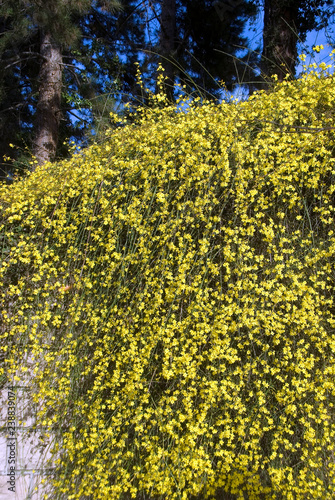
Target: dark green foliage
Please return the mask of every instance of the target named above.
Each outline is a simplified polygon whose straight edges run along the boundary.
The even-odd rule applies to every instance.
[[[228,12],[221,16],[212,1],[192,0],[182,0],[179,4],[178,30],[179,38],[176,50],[178,58],[180,78],[190,86],[196,84],[199,88],[218,95],[218,80],[224,81],[228,89],[232,90],[235,85],[246,83],[254,78],[247,67],[254,67],[256,60],[254,55],[250,60],[250,54],[239,58],[241,49],[248,47],[248,39],[242,34],[248,20],[256,15],[257,11],[256,6],[246,1],[238,2],[233,12]],[[185,68],[190,76],[186,76],[183,70]],[[245,65],[247,61],[249,66]]]

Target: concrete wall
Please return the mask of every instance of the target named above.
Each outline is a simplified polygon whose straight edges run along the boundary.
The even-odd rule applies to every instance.
[[[48,449],[51,438],[45,438],[45,428],[35,429],[37,407],[32,403],[28,386],[21,385],[12,387],[5,386],[1,391],[0,408],[0,500],[42,500],[48,488],[48,476],[53,470]],[[40,483],[42,479],[46,480],[44,486]]]

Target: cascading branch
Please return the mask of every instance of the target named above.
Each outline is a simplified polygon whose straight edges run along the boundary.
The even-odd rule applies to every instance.
[[[11,380],[23,377],[29,363],[36,402],[40,403],[39,420],[59,436],[54,448],[59,463],[50,498],[83,499],[160,499],[223,498],[224,492],[240,499],[331,499],[335,488],[335,374],[334,261],[335,255],[334,76],[323,66],[296,81],[277,84],[271,92],[254,94],[247,102],[214,104],[192,102],[184,114],[158,100],[157,106],[139,114],[136,123],[110,131],[105,141],[55,165],[48,164],[12,186],[0,188],[2,248],[1,281],[2,319],[1,344],[6,356],[3,372]]]

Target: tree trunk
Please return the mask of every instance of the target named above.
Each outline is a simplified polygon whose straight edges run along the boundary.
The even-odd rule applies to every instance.
[[[275,74],[277,75],[279,81],[283,81],[287,73],[294,77],[295,74],[295,68],[297,60],[297,43],[298,37],[295,20],[297,19],[299,2],[288,0],[264,0],[264,21],[263,36],[262,69],[265,78]]]
[[[62,78],[62,55],[60,46],[55,43],[49,33],[45,33],[42,37],[40,52],[43,59],[41,65],[39,76],[39,94],[36,112],[36,129],[33,152],[39,165],[52,160],[55,158],[58,140],[59,128],[61,113],[60,108],[61,100]]]
[[[160,42],[161,64],[164,69],[164,74],[166,77],[166,94],[172,101],[173,97],[173,92],[175,77],[175,66],[172,59],[175,48],[176,15],[176,0],[162,0],[161,3],[160,36]]]

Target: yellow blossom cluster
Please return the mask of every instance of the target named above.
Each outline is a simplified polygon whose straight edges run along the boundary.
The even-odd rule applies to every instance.
[[[51,499],[189,499],[223,498],[226,494],[238,499],[331,499],[335,490],[335,350],[334,283],[335,137],[334,116],[335,88],[333,74],[313,71],[296,80],[275,85],[272,91],[255,93],[245,102],[224,103],[188,102],[184,111],[157,98],[157,105],[138,113],[134,122],[109,131],[103,143],[91,147],[56,165],[47,164],[13,185],[0,187],[2,256],[0,274],[2,328],[0,342],[6,360],[1,371],[10,380],[19,379],[33,363],[31,386],[39,409],[38,419],[58,437],[53,449],[57,464]]]

